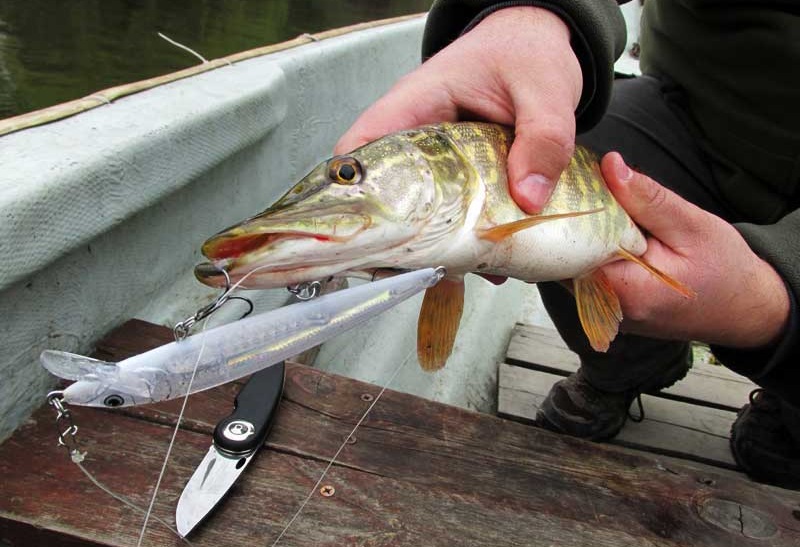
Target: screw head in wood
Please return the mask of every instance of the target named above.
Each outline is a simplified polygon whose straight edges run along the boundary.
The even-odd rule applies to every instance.
[[[361,400],[367,402],[371,402],[374,398],[371,394],[366,393],[361,395]]]
[[[320,488],[320,494],[325,497],[329,497],[333,496],[335,492],[335,488],[331,485],[325,485]]]

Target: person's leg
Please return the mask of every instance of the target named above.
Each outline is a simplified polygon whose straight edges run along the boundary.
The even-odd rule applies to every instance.
[[[538,421],[543,426],[577,436],[594,439],[604,439],[614,436],[624,424],[630,403],[641,392],[657,390],[670,385],[684,376],[690,366],[690,351],[687,343],[652,339],[620,333],[605,354],[593,351],[581,328],[573,296],[559,283],[540,283],[538,287],[547,310],[568,346],[579,355],[582,364],[580,372],[556,384],[540,408]],[[670,86],[650,77],[617,81],[609,110],[598,126],[591,131],[579,136],[578,143],[602,154],[612,150],[620,152],[628,164],[705,209],[725,217],[726,212],[709,188],[713,188],[711,171],[706,159],[689,131],[681,121],[675,101],[680,95]]]

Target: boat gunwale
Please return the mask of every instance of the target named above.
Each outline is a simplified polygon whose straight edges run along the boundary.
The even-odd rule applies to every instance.
[[[425,16],[425,12],[364,22],[313,33],[306,33],[287,41],[254,48],[204,62],[181,70],[150,78],[107,88],[83,97],[12,117],[0,120],[0,137],[16,132],[61,120],[110,104],[115,100],[209,71],[228,66],[234,63],[288,50],[312,43],[341,36],[352,33],[411,20]]]

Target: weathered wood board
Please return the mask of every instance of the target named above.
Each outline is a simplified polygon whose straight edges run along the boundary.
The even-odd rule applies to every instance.
[[[736,411],[746,403],[750,392],[757,387],[748,379],[735,373],[724,367],[699,363],[694,365],[685,379],[660,392],[662,396],[711,407]],[[577,355],[568,349],[556,331],[549,328],[517,324],[512,334],[505,360],[510,364],[544,371],[564,376],[576,371],[580,363]]]
[[[336,488],[333,497],[315,495],[278,545],[315,546],[484,546],[559,545],[569,546],[800,545],[800,494],[756,484],[727,473],[701,475],[693,467],[663,466],[655,459],[617,447],[586,442],[388,390],[356,433],[356,443],[347,445],[323,482]],[[380,388],[297,365],[290,365],[277,420],[267,443],[219,509],[190,540],[196,545],[272,545],[347,434],[368,406]],[[52,409],[42,408],[0,448],[0,545],[136,545],[142,517],[95,488],[55,445]],[[173,403],[124,413],[80,408],[73,409],[88,456],[85,467],[116,492],[145,507],[162,463],[177,408]],[[184,484],[209,446],[212,425],[228,412],[237,386],[227,385],[192,397],[155,505],[155,515],[174,524],[174,507]],[[148,527],[143,546],[184,544],[156,522]],[[124,327],[117,333],[126,340],[125,351],[145,350],[145,336],[132,341]],[[149,342],[169,341],[169,330],[152,327]],[[124,351],[105,343],[106,356],[118,359]]]
[[[647,395],[642,395],[645,418],[639,423],[629,420],[619,434],[609,442],[617,444],[734,469],[737,467],[729,448],[729,432],[736,415],[730,411],[701,407],[687,403]],[[530,423],[535,420],[537,410],[554,383],[562,379],[560,376],[501,363],[498,374],[498,416]],[[631,413],[637,414],[638,410],[635,404],[631,407]]]

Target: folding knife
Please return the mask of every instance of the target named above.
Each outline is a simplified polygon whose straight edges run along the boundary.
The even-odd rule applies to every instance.
[[[213,511],[248,465],[267,437],[280,401],[284,382],[285,363],[281,362],[252,375],[236,396],[233,413],[220,421],[214,430],[212,446],[184,488],[176,507],[176,524],[178,532],[184,537],[188,534]]]

